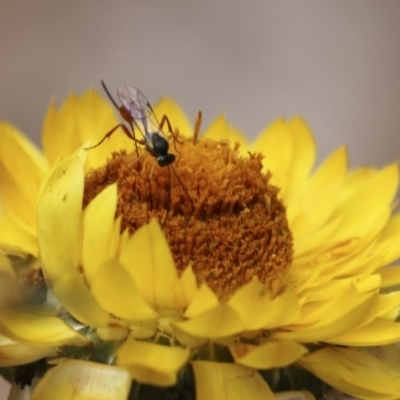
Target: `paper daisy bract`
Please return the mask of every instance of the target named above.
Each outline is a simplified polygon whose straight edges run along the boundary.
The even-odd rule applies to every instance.
[[[0,234],[0,365],[5,376],[11,369],[14,388],[31,385],[31,399],[69,398],[72,389],[76,399],[137,399],[158,398],[211,400],[255,398],[272,399],[313,399],[336,390],[363,399],[397,399],[400,392],[399,346],[400,332],[397,320],[400,306],[400,266],[393,265],[400,254],[400,216],[393,211],[398,182],[398,168],[396,163],[380,169],[369,167],[348,170],[346,148],[336,150],[316,168],[316,147],[310,130],[302,118],[274,121],[252,144],[221,115],[195,140],[189,120],[175,103],[165,98],[154,109],[158,119],[167,114],[174,131],[169,144],[176,157],[173,167],[161,168],[141,145],[136,152],[133,142],[117,131],[99,146],[87,151],[118,123],[110,104],[92,90],[79,97],[71,95],[58,111],[53,104],[45,117],[43,133],[43,155],[15,128],[6,122],[0,123],[0,215],[2,227]]]

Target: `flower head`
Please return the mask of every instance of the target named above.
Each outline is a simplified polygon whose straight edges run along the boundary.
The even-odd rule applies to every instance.
[[[134,153],[115,153],[105,166],[90,172],[85,179],[84,205],[89,204],[91,200],[112,183],[116,183],[118,188],[116,216],[121,218],[121,230],[132,234],[153,218],[160,222],[173,256],[179,275],[191,264],[199,284],[205,283],[221,298],[227,298],[236,290],[255,277],[265,284],[275,293],[283,286],[287,270],[292,260],[292,239],[287,221],[285,208],[278,198],[278,189],[268,183],[270,175],[262,173],[262,155],[251,154],[247,157],[242,157],[237,149],[232,149],[227,143],[204,139],[195,144],[189,139],[182,139],[177,147],[183,151],[173,169],[156,167],[152,156],[143,150],[139,157]]]
[[[398,354],[400,293],[381,291],[400,283],[399,267],[384,268],[400,256],[399,216],[391,214],[398,185],[397,164],[379,170],[364,167],[348,172],[346,149],[338,149],[314,171],[316,149],[310,130],[301,118],[274,121],[251,145],[221,116],[197,139],[191,136],[193,129],[182,111],[170,100],[164,100],[154,109],[159,121],[166,114],[174,129],[167,139],[177,159],[169,168],[157,165],[151,151],[116,131],[99,146],[95,145],[118,124],[110,107],[92,90],[79,99],[71,95],[59,112],[52,105],[44,123],[44,157],[14,128],[3,122],[0,149],[1,249],[7,257],[0,258],[3,294],[0,300],[2,315],[0,322],[2,366],[17,365],[46,358],[46,371],[33,391],[32,399],[46,398],[78,386],[81,398],[128,399],[131,379],[138,398],[173,395],[176,390],[198,399],[275,398],[284,398],[283,390],[315,389],[310,382],[311,375],[334,388],[363,399],[395,399],[399,390],[399,371],[391,355]],[[314,398],[310,392],[298,392],[295,398]],[[83,384],[91,380],[94,393]]]

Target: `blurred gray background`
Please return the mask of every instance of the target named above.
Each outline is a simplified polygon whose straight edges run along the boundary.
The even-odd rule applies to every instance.
[[[0,66],[0,118],[10,120],[38,142],[44,114],[53,96],[60,102],[72,89],[80,94],[89,87],[101,89],[99,80],[103,78],[112,90],[122,84],[132,84],[142,89],[152,103],[165,93],[178,101],[193,118],[198,109],[203,109],[206,124],[221,112],[225,112],[230,121],[252,138],[267,124],[278,116],[289,117],[296,114],[304,115],[315,132],[323,157],[341,144],[349,144],[352,164],[383,164],[398,157],[400,140],[398,118],[400,111],[400,1],[338,0],[340,1],[302,0],[283,1],[261,0],[242,1],[226,0],[114,1],[96,0],[66,1],[42,0],[38,2],[2,0],[0,34],[1,57]]]
[[[97,0],[65,1],[43,0],[39,1],[1,0],[0,49],[0,118],[11,121],[39,144],[43,117],[54,95],[59,105],[71,89],[79,93],[90,87],[101,89],[99,79],[104,79],[112,90],[122,84],[132,84],[140,88],[152,103],[164,94],[178,101],[192,118],[202,108],[206,126],[219,112],[225,112],[229,120],[252,138],[276,117],[303,114],[315,133],[320,150],[320,160],[341,144],[349,145],[351,165],[366,164],[383,165],[398,158],[400,146],[399,124],[400,106],[400,0],[351,0],[285,0],[281,1],[263,0],[240,1],[230,0],[173,0],[113,1]]]

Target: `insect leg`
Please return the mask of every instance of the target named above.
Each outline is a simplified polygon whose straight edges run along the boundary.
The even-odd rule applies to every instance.
[[[170,167],[174,173],[174,174],[181,186],[189,200],[191,204],[192,210],[193,213],[195,210],[194,202],[193,201],[188,192],[186,187],[182,181],[173,165],[171,163]]]
[[[200,109],[196,118],[194,130],[193,139],[193,144],[194,146],[197,142],[199,134],[202,121],[202,112]]]
[[[139,140],[137,140],[134,134],[134,127],[132,122],[129,122],[131,128],[132,136],[133,137],[131,137],[135,144],[135,148],[138,159],[139,157],[139,153],[137,143],[144,144]]]
[[[131,130],[131,134],[128,130],[123,124],[120,124],[116,127],[103,138],[98,144],[90,148],[96,147],[104,141],[107,136],[110,137],[113,132],[117,127],[121,126],[127,136],[135,142],[135,147],[137,156],[139,157],[139,153],[137,145],[137,143],[143,144],[142,142],[137,140],[134,133],[134,129],[131,116],[128,113],[129,117],[128,119],[126,113],[123,112],[124,108],[123,107],[119,107],[116,102],[112,96],[105,83],[102,79],[101,82],[102,86],[106,93],[108,97],[115,107],[120,113],[123,118],[129,123]]]
[[[173,135],[174,133],[172,129],[172,126],[167,115],[165,114],[164,114],[161,119],[159,125],[162,130],[165,123],[167,124],[169,133]]]
[[[97,147],[105,141],[105,139],[109,138],[119,127],[121,127],[126,135],[132,140],[136,141],[136,140],[133,133],[131,133],[127,127],[123,124],[118,124],[107,133],[105,135],[98,143],[85,149],[85,150],[89,150]]]
[[[165,114],[164,114],[161,119],[159,125],[162,130],[165,123],[166,123],[168,127],[168,130],[171,135],[173,139],[175,151],[179,153],[176,147],[176,142],[180,143],[178,144],[183,144],[183,143],[179,141],[177,137],[178,137],[177,133],[173,131],[172,126],[167,115]]]
[[[161,224],[161,228],[164,228],[165,225],[167,220],[168,214],[172,205],[171,186],[171,173],[169,168],[168,171],[168,179],[169,183],[168,198],[168,204],[166,208],[166,211],[164,219],[162,223]]]

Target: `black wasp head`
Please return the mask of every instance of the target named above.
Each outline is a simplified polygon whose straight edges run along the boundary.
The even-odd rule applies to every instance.
[[[168,153],[157,157],[157,162],[161,167],[170,165],[171,164],[175,161],[175,155],[171,153]]]
[[[157,159],[159,166],[167,166],[171,164],[175,161],[175,154],[168,153],[169,149],[169,144],[167,139],[157,133],[153,133],[151,139],[151,146],[148,142],[146,145],[147,150]]]

